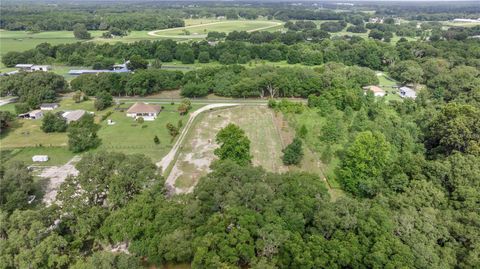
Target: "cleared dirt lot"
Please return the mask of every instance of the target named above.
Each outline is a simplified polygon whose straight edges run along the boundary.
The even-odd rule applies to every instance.
[[[282,152],[282,141],[278,130],[274,123],[273,112],[265,106],[236,106],[238,107],[220,109],[206,112],[198,116],[190,130],[181,148],[176,162],[169,175],[169,180],[175,181],[176,192],[188,192],[192,191],[199,178],[210,171],[209,166],[212,161],[216,158],[213,153],[214,149],[219,146],[215,143],[215,137],[219,130],[230,123],[234,123],[238,125],[245,131],[251,142],[251,152],[253,156],[253,164],[263,166],[267,171],[281,172],[285,172],[289,169],[283,165],[281,160]]]

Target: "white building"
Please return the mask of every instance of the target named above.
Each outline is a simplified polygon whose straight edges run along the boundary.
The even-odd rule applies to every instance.
[[[416,92],[411,88],[404,86],[399,89],[399,93],[402,98],[410,98],[415,99],[416,97]]]
[[[42,110],[46,110],[48,111],[53,110],[59,107],[59,104],[57,103],[43,103],[40,105],[40,109]]]
[[[144,103],[137,102],[128,109],[126,115],[135,119],[137,119],[141,117],[146,121],[152,121],[156,119],[161,110],[161,106],[157,105],[153,105]]]

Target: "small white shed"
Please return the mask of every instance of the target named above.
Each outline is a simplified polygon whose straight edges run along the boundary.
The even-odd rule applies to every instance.
[[[35,162],[45,162],[49,160],[49,159],[48,155],[35,155],[32,157],[32,161]]]

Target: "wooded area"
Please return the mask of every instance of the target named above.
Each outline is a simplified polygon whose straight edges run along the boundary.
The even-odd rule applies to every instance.
[[[36,109],[43,103],[58,101],[60,94],[68,93],[69,102],[88,102],[101,116],[87,113],[78,120],[68,124],[58,111],[46,112],[40,128],[48,135],[66,131],[65,147],[82,158],[75,164],[78,174],[70,174],[59,187],[55,202],[48,206],[42,202],[44,188],[37,172],[23,163],[1,155],[0,176],[0,268],[140,268],[182,264],[195,269],[206,268],[448,268],[463,269],[478,268],[480,263],[480,40],[471,36],[480,34],[480,26],[446,28],[436,20],[451,19],[463,13],[466,18],[478,18],[480,7],[474,3],[403,4],[393,3],[359,4],[357,9],[327,2],[322,10],[310,3],[297,7],[285,3],[227,4],[200,3],[182,6],[170,3],[135,4],[117,3],[26,7],[2,4],[1,29],[39,31],[77,29],[81,35],[94,29],[149,30],[182,26],[187,18],[255,19],[260,17],[285,22],[285,31],[234,31],[227,34],[211,31],[203,41],[146,40],[130,43],[101,44],[90,42],[54,45],[44,43],[24,52],[13,51],[2,55],[2,61],[8,68],[20,63],[56,63],[112,69],[114,63],[130,61],[127,65],[131,72],[84,74],[69,80],[52,72],[21,72],[0,77],[0,96],[18,96],[15,105],[16,114]],[[190,113],[201,105],[183,97],[205,97],[213,94],[219,100],[243,101],[253,109],[260,103],[267,112],[254,117],[267,117],[278,140],[280,156],[275,156],[286,173],[275,173],[253,164],[254,139],[240,125],[226,121],[214,128],[215,138],[203,137],[213,149],[214,161],[207,163],[191,193],[176,194],[165,183],[169,168],[154,163],[144,147],[136,150],[144,154],[126,154],[99,148],[104,143],[98,134],[102,125],[121,138],[126,129],[114,129],[110,125],[115,104],[127,127],[138,126],[132,140],[148,140],[158,158],[162,158],[187,126],[203,126],[189,123]],[[164,126],[165,136],[144,132],[144,118],[125,120],[123,103],[114,97],[134,97],[147,102],[146,97],[176,90],[182,96],[157,106],[160,118],[175,114]],[[387,76],[395,87],[409,85],[417,98],[401,98],[391,90],[378,97],[364,86],[383,87]],[[0,142],[20,124],[11,110],[0,112]],[[162,65],[174,61],[193,66],[187,70],[163,70]],[[342,30],[366,36],[334,36]],[[219,108],[213,117],[220,118],[228,114]],[[251,127],[258,137],[265,134],[261,128]],[[399,17],[417,21],[395,24]],[[182,152],[187,160],[196,152]],[[366,22],[380,16],[384,22]],[[303,166],[306,162],[314,164],[314,169]],[[393,40],[393,34],[406,38]],[[287,140],[281,134],[290,130]],[[166,144],[162,151],[154,147]]]

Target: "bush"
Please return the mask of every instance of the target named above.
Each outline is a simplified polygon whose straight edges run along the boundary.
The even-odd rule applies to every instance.
[[[273,99],[269,99],[268,102],[268,107],[271,108],[276,108],[277,106],[277,102]]]
[[[282,159],[283,163],[286,165],[298,165],[301,161],[303,157],[302,141],[298,138],[294,138],[294,139],[291,144],[288,145],[283,151],[284,155]]]
[[[105,91],[103,91],[98,94],[97,93],[96,99],[94,103],[94,107],[98,110],[102,110],[112,105],[113,101],[113,98],[111,94]]]
[[[103,121],[107,119],[107,118],[113,114],[113,111],[109,111],[101,117],[101,121]]]
[[[67,128],[67,123],[60,113],[55,114],[50,112],[49,112],[44,115],[44,116],[42,120],[42,124],[41,128],[45,133],[58,132],[65,132]]]
[[[144,122],[144,118],[143,117],[139,117],[135,120],[140,124],[143,124]]]
[[[160,141],[157,135],[155,135],[154,139],[153,139],[155,144],[158,144],[156,145],[160,144]]]

